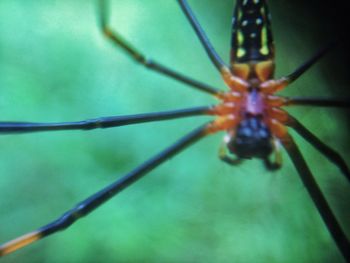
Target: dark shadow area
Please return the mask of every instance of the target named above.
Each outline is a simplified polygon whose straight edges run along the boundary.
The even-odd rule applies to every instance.
[[[317,32],[312,32],[313,38],[312,40],[314,45],[322,47],[328,41],[332,41],[338,38],[341,41],[332,54],[325,58],[326,63],[320,63],[320,69],[323,75],[327,77],[332,84],[329,88],[330,93],[335,97],[350,98],[350,76],[349,72],[350,50],[349,41],[346,36],[350,32],[348,20],[349,16],[347,2],[342,0],[326,1],[309,0],[307,1],[297,0],[290,3],[294,10],[302,11],[302,15],[307,15],[307,20],[314,25],[319,25]],[[331,185],[327,188],[334,193],[341,192],[344,199],[335,204],[337,213],[340,218],[349,218],[349,202],[350,194],[344,194],[349,192],[349,184],[343,185]],[[350,131],[350,110],[340,109],[339,115],[345,116],[346,125]],[[350,221],[341,221],[346,230],[350,229]],[[350,145],[350,135],[344,138],[344,145]],[[343,156],[347,162],[349,164],[348,156]],[[296,11],[294,15],[299,15]]]

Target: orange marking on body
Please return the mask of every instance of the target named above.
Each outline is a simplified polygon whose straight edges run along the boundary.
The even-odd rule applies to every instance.
[[[262,92],[266,94],[271,94],[281,90],[286,87],[289,83],[287,79],[286,78],[282,78],[278,80],[268,80],[260,84],[260,87],[259,85],[261,92]]]
[[[267,106],[274,107],[279,107],[283,106],[287,104],[287,99],[283,97],[271,95],[267,95],[265,101],[267,105]]]
[[[241,101],[243,96],[242,95],[241,93],[232,91],[228,91],[230,92],[223,92],[218,94],[218,98],[224,102],[239,102]]]
[[[273,135],[280,139],[281,139],[285,138],[288,133],[287,127],[277,120],[275,119],[269,119],[269,124],[268,122],[271,131]]]
[[[289,119],[289,117],[287,113],[283,110],[278,108],[270,108],[267,110],[270,118],[275,119],[282,123],[286,123]]]
[[[275,66],[273,61],[271,60],[267,60],[269,61],[258,62],[260,63],[255,64],[255,70],[256,74],[261,82],[265,81],[272,78],[274,73],[274,70]]]
[[[237,107],[237,105],[235,103],[231,102],[226,102],[228,103],[223,103],[216,106],[215,106],[209,110],[209,114],[216,115],[225,115],[232,114],[236,111]]]
[[[231,90],[239,92],[244,92],[248,90],[249,84],[243,79],[239,77],[234,76],[229,70],[228,68],[224,68],[221,70],[221,74],[225,83],[226,83]]]
[[[239,120],[238,119],[235,115],[231,114],[231,115],[224,116],[216,118],[213,122],[209,124],[206,130],[206,134],[209,134],[225,130],[232,129],[237,125]]]
[[[32,243],[40,239],[41,239],[42,235],[41,232],[35,231],[17,238],[8,242],[4,244],[0,247],[0,255],[4,255],[9,254],[15,251]]]
[[[241,63],[239,64],[236,63],[232,65],[232,69],[233,75],[234,75],[245,80],[247,80],[250,72],[250,66],[249,64],[245,64]]]

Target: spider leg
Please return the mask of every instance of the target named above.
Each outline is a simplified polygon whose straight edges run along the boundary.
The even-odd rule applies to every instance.
[[[148,160],[121,178],[81,202],[71,209],[66,212],[60,217],[52,222],[34,231],[19,237],[0,246],[0,256],[4,256],[32,243],[57,232],[66,229],[82,217],[90,213],[96,209],[123,190],[134,183],[145,175],[164,162],[200,139],[209,134],[208,129],[210,122],[209,124],[203,125],[189,133],[161,152]]]
[[[273,139],[274,150],[273,155],[274,153],[274,159],[272,162],[268,157],[264,159],[263,158],[264,164],[265,166],[268,170],[273,171],[280,169],[282,165],[282,157],[280,141],[276,138]]]
[[[350,108],[350,98],[332,98],[312,97],[286,97],[284,103],[285,106],[293,105],[310,106],[333,107],[346,108]]]
[[[166,120],[175,119],[186,117],[202,115],[207,115],[212,107],[205,106],[207,107],[199,107],[159,112],[147,113],[132,115],[118,116],[104,117],[80,121],[72,122],[50,123],[17,122],[0,122],[0,134],[25,133],[45,131],[72,130],[88,130],[102,128],[108,128],[127,125],[134,124]]]
[[[286,125],[292,128],[321,153],[338,167],[348,180],[350,181],[350,171],[345,161],[340,154],[324,143],[312,133],[296,119],[289,114],[288,113],[289,117],[287,124]]]
[[[323,48],[321,49],[308,60],[305,62],[295,70],[295,71],[288,75],[283,78],[289,83],[291,83],[295,81],[312,66],[317,62],[325,55],[331,50],[338,44],[338,41],[333,41]]]
[[[108,24],[107,8],[106,1],[108,0],[99,0],[99,12],[100,22],[99,20],[101,30],[105,36],[109,39],[118,47],[125,51],[127,55],[137,62],[141,64],[147,68],[175,79],[188,85],[196,89],[216,96],[220,91],[206,84],[193,79],[179,73],[151,59],[146,58],[143,54],[125,40],[118,34],[111,29]]]
[[[320,214],[338,248],[348,263],[350,260],[350,243],[332,211],[313,176],[298,147],[295,143],[292,137],[288,135],[281,141],[283,145],[290,157],[302,181]]]
[[[196,18],[188,4],[186,0],[178,0],[179,3],[184,13],[188,19],[191,24],[192,27],[195,31],[210,59],[216,68],[221,72],[225,67],[226,70],[227,66],[226,65],[217,53],[211,44],[203,29],[202,28]]]
[[[218,153],[220,160],[221,160],[226,163],[230,165],[237,165],[241,164],[243,160],[239,158],[234,158],[227,154],[227,148],[224,142],[223,142],[220,147],[219,150],[219,155]]]
[[[288,75],[278,79],[269,80],[264,83],[263,83],[259,86],[264,89],[268,92],[273,93],[283,89],[288,85],[295,81],[296,80],[303,74],[312,66],[331,50],[338,44],[338,41],[333,41],[326,46],[322,49],[320,50],[313,56],[308,60],[298,67],[298,68]]]
[[[268,158],[264,158],[266,159],[263,159],[264,164],[267,170],[273,171],[277,170],[281,168],[281,163],[276,161],[272,161]]]

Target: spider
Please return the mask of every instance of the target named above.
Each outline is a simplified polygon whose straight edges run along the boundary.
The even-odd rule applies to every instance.
[[[279,157],[277,157],[277,163],[269,162],[269,159],[264,159],[266,166],[271,169],[278,165],[279,159]],[[227,162],[231,162],[232,164],[236,162],[236,160],[231,157],[224,157],[224,155],[222,155],[222,159],[226,160]],[[237,153],[237,149],[238,147],[238,152],[240,148],[237,143],[232,143],[232,149],[228,149]],[[107,35],[111,36],[108,31],[109,27],[107,28],[106,26],[107,24],[105,20],[102,20],[102,26],[106,31]],[[203,107],[199,108],[196,108],[196,110],[190,112],[193,113],[202,113],[204,109]],[[249,157],[249,153],[246,153],[242,152],[238,154],[240,155],[242,159]],[[259,126],[259,122],[256,121],[258,120],[250,119],[252,121],[248,121],[248,125],[250,122],[250,125],[254,124],[255,126],[256,122]],[[210,86],[205,86],[205,92],[210,93],[213,89],[212,90]],[[228,138],[227,136],[229,143],[232,138],[237,138],[234,136],[229,134]],[[267,155],[264,153],[259,152],[257,157],[261,157]],[[19,125],[10,124],[13,126],[11,127],[16,126],[17,129]],[[218,67],[220,67],[220,65],[216,63],[217,64],[213,63]],[[212,57],[213,60],[217,62],[217,60],[216,59]],[[266,146],[267,148],[276,146],[271,146]],[[186,3],[184,2],[183,1],[184,8]],[[343,101],[339,102],[338,100],[338,103],[343,103]],[[3,125],[3,127],[7,128],[9,127],[4,127],[7,125]],[[23,127],[22,123],[19,126]],[[203,88],[201,84],[201,88],[203,91]],[[105,15],[101,17],[105,18]],[[268,152],[271,149],[267,149]],[[226,110],[224,109],[219,109],[222,110]],[[181,114],[184,114],[182,111]],[[245,127],[243,126],[242,130]],[[216,110],[220,110],[218,109],[216,108]],[[188,114],[187,110],[186,114]],[[178,112],[175,114],[179,114]],[[261,147],[258,148],[261,149]],[[320,56],[315,56],[318,57]],[[239,169],[241,168],[236,168]]]

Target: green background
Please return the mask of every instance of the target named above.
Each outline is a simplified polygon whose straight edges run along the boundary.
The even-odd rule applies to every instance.
[[[64,232],[52,236],[4,258],[3,262],[284,262],[343,262],[341,257],[292,165],[284,152],[284,167],[275,173],[267,172],[258,160],[248,161],[238,167],[229,167],[216,157],[223,133],[205,139],[166,163],[99,209]],[[215,100],[182,84],[138,66],[101,36],[96,23],[96,2],[83,0],[35,1],[0,0],[0,115],[2,121],[71,121],[106,116],[158,111],[212,104]],[[209,118],[203,117],[137,125],[106,130],[57,132],[22,135],[1,135],[0,142],[0,243],[46,224],[80,201],[118,178]],[[155,0],[149,1],[113,1],[111,24],[127,39],[146,54],[164,64],[221,89],[225,88],[175,1]],[[270,1],[277,52],[277,76],[288,74],[332,37],[328,19],[318,20],[302,6],[285,1]],[[349,234],[349,187],[337,168],[296,135],[298,143],[340,221]],[[291,112],[312,131],[349,160],[349,140],[346,115],[341,110],[314,108],[292,108]],[[342,52],[333,52],[314,67],[282,94],[332,96],[334,87],[345,88],[345,72],[342,68]],[[230,22],[234,1],[192,0],[192,7],[219,53],[226,61],[229,56]]]

